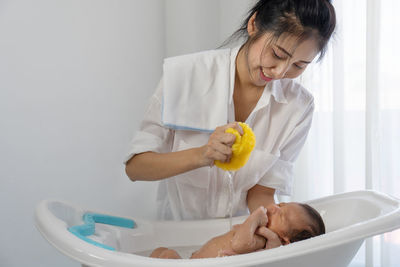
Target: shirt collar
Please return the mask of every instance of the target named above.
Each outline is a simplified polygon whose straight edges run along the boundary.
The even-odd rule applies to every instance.
[[[229,104],[232,104],[233,100],[233,95],[235,79],[236,63],[236,58],[240,49],[242,45],[240,45],[231,49],[230,64],[230,79],[229,98]]]

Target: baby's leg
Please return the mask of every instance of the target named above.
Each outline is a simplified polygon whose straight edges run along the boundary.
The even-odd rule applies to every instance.
[[[252,252],[264,247],[265,245],[265,239],[255,234],[256,230],[261,226],[266,226],[268,221],[267,212],[264,207],[260,207],[251,214],[249,216],[244,223],[240,225],[235,229],[235,233],[232,242],[232,248],[235,252],[239,254]]]
[[[174,250],[163,247],[160,247],[156,249],[151,253],[150,257],[156,258],[171,259],[181,259],[181,258],[178,253]]]

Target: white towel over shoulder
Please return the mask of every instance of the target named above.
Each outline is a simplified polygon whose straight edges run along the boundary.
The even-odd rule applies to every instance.
[[[165,59],[163,69],[163,109],[162,120],[164,125],[170,128],[211,132],[218,126],[226,124],[228,120],[228,101],[231,83],[231,49],[220,49],[169,58]]]

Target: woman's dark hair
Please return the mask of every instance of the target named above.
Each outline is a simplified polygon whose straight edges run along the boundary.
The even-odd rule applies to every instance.
[[[268,32],[273,34],[275,41],[283,34],[286,33],[297,36],[300,42],[311,37],[315,38],[318,42],[320,54],[318,60],[322,59],[325,53],[327,44],[334,31],[336,23],[336,17],[334,8],[329,0],[259,0],[249,12],[247,17],[243,22],[241,26],[224,44],[228,43],[232,40],[242,37],[247,38],[247,41],[254,41],[261,37],[264,33]],[[257,34],[250,39],[247,32],[247,26],[250,19],[256,13],[255,24],[258,30]]]
[[[300,206],[302,206],[310,220],[310,227],[307,229],[295,230],[294,229],[290,235],[290,241],[291,243],[303,240],[320,235],[325,234],[325,226],[322,218],[318,212],[313,208],[307,204],[299,203]]]

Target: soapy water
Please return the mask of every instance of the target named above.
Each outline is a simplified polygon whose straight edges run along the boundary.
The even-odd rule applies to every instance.
[[[216,160],[215,163],[216,166],[226,171],[234,171],[238,170],[246,164],[249,158],[251,153],[255,146],[256,140],[255,135],[250,126],[245,123],[240,122],[238,123],[244,132],[242,136],[237,130],[232,128],[228,128],[225,132],[235,135],[236,138],[234,143],[232,146],[232,156],[229,162],[223,162]]]
[[[233,178],[234,172],[244,166],[247,162],[253,149],[254,149],[256,141],[255,135],[250,126],[246,123],[238,122],[243,131],[242,135],[235,129],[229,128],[224,132],[230,133],[236,136],[235,142],[232,146],[232,157],[230,162],[221,162],[217,160],[215,161],[215,165],[228,173],[228,189],[229,191],[227,208],[227,215],[229,215],[230,229],[231,231],[232,227],[233,203],[234,188],[233,187]]]
[[[233,183],[233,172],[229,171],[228,171],[229,187],[229,191],[228,208],[228,212],[230,220],[229,221],[229,229],[232,230],[232,224],[233,206],[233,196],[234,192]]]

